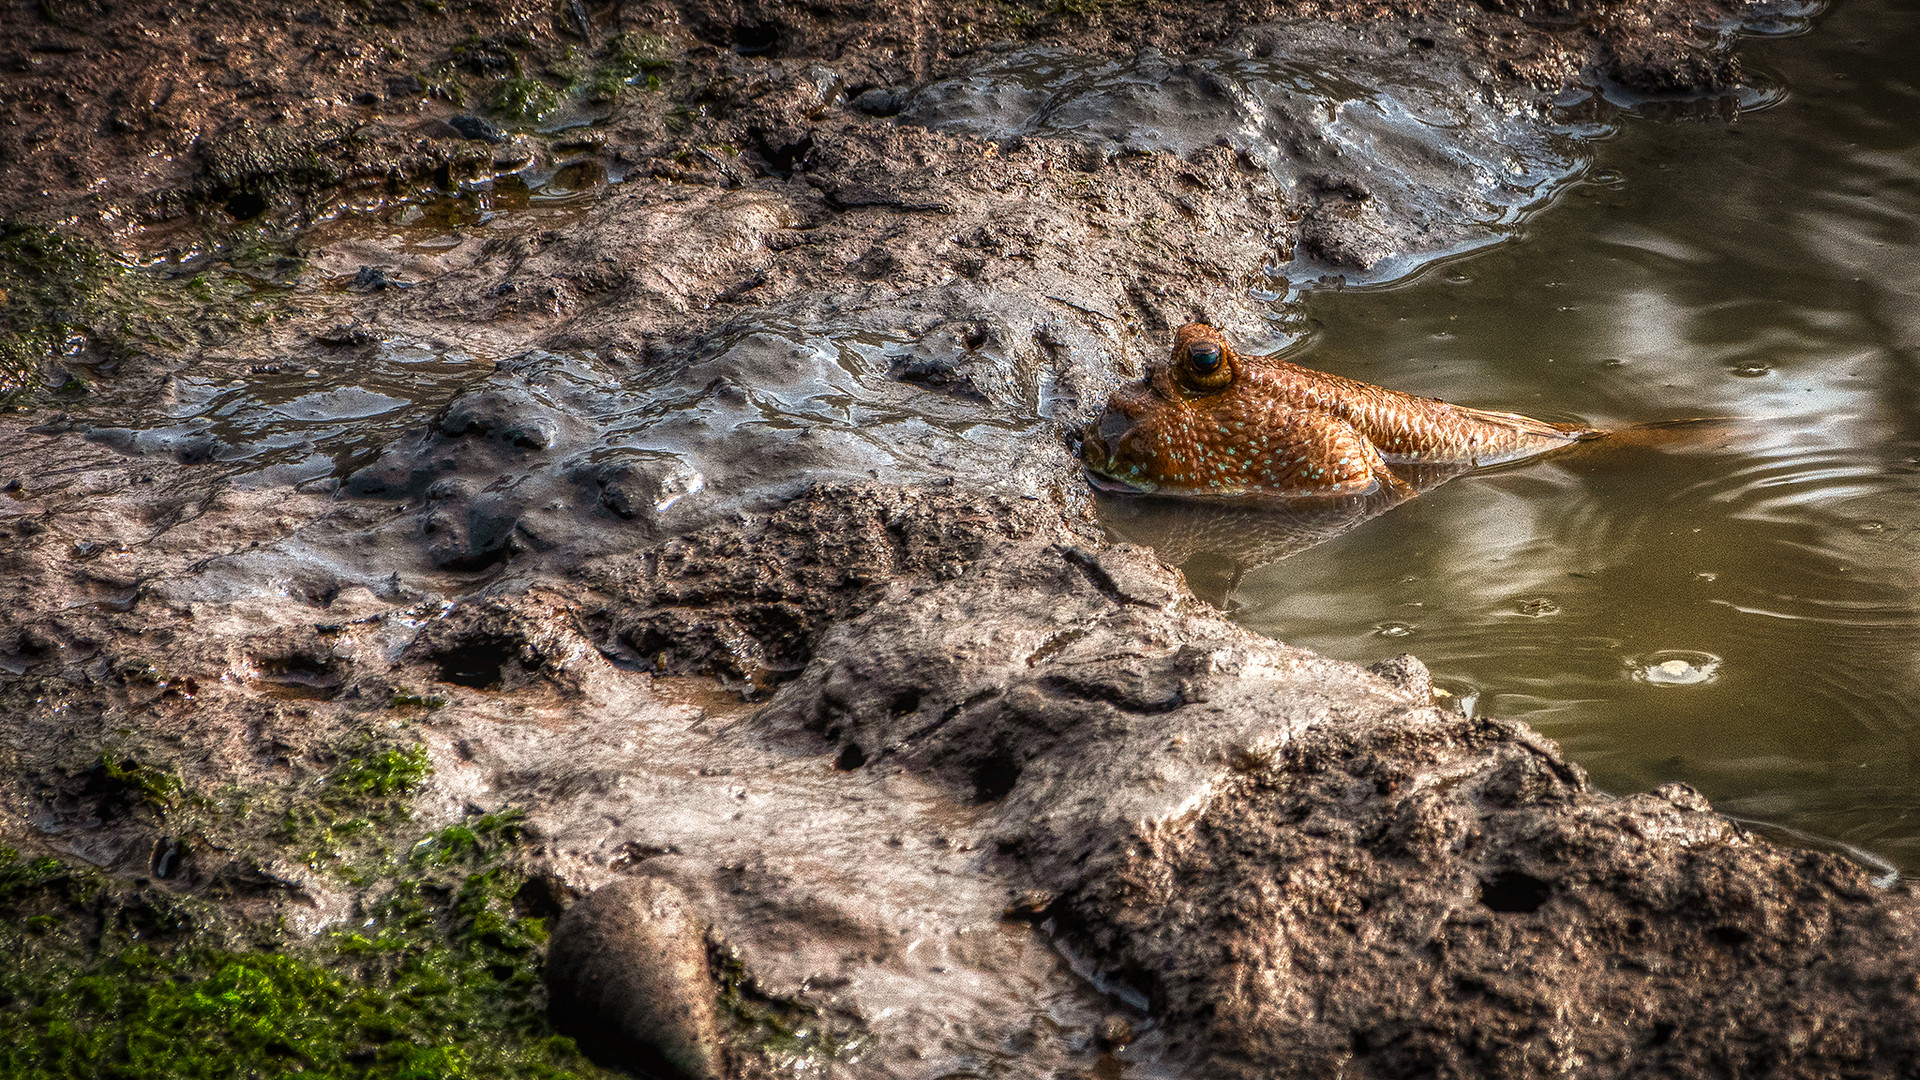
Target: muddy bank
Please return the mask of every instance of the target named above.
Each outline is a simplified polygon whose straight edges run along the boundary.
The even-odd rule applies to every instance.
[[[1718,816],[1679,785],[1615,799],[1524,727],[1438,711],[1416,660],[1374,674],[1241,631],[1149,552],[1110,541],[1089,506],[1067,436],[1178,324],[1205,317],[1246,341],[1290,334],[1297,288],[1324,276],[1374,280],[1491,241],[1578,171],[1608,101],[1681,90],[1701,116],[1731,114],[1745,94],[1733,22],[1782,13],[1758,7],[403,5],[317,9],[274,31],[253,6],[143,24],[136,13],[9,9],[32,32],[6,66],[6,283],[15,413],[0,418],[1,897],[32,965],[13,1000],[64,1002],[61,979],[152,940],[169,964],[272,949],[403,999],[421,976],[397,957],[440,963],[463,1004],[383,1031],[353,1028],[353,1061],[399,1062],[397,1044],[483,1030],[491,1044],[545,1054],[547,929],[581,894],[635,876],[575,920],[560,993],[566,1027],[607,1059],[648,1026],[648,988],[616,1001],[564,981],[580,956],[668,947],[684,1016],[679,1055],[734,1076],[1897,1075],[1914,1067],[1912,897],[1832,855],[1775,848]],[[594,910],[672,912],[673,931],[578,930]],[[596,1069],[564,1042],[548,1064]]]
[[[163,15],[87,0],[8,4],[0,164],[15,181],[0,199],[0,216],[61,223],[97,239],[213,211],[242,222],[266,213],[313,216],[344,191],[391,192],[423,177],[471,175],[518,151],[496,149],[505,128],[612,118],[610,137],[652,135],[639,165],[722,179],[725,171],[696,152],[703,145],[753,153],[741,176],[792,169],[823,109],[846,100],[876,112],[898,111],[900,93],[974,65],[981,55],[1017,42],[1062,46],[1084,55],[1127,56],[1145,47],[1182,55],[1217,47],[1252,26],[1284,19],[1324,19],[1347,24],[1445,24],[1466,27],[1464,49],[1495,77],[1556,90],[1574,79],[1605,79],[1638,92],[1720,90],[1740,82],[1729,33],[1738,21],[1804,15],[1796,5],[1707,0],[1657,5],[1415,3],[1390,9],[1355,3],[1192,4],[960,4],[903,13],[863,4],[637,3],[553,5],[522,0],[313,5],[300,12],[239,0]],[[771,68],[811,61],[830,66],[809,91],[765,77]],[[450,107],[493,115],[469,141],[441,126]],[[635,81],[666,90],[658,107],[633,109],[620,99]]]

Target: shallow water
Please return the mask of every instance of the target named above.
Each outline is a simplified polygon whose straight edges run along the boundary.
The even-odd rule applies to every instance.
[[[1288,356],[1310,366],[1449,400],[1613,427],[1689,416],[1737,418],[1721,448],[1669,455],[1625,447],[1457,480],[1326,544],[1244,574],[1229,601],[1248,627],[1361,663],[1411,650],[1468,709],[1525,720],[1553,737],[1606,788],[1627,792],[1678,779],[1700,788],[1722,811],[1833,840],[1920,872],[1920,268],[1920,9],[1884,0],[1861,0],[1830,11],[1808,36],[1748,42],[1745,61],[1788,92],[1770,107],[1732,117],[1717,108],[1630,121],[1600,147],[1588,176],[1525,226],[1521,241],[1430,267],[1400,286],[1321,292],[1308,305],[1309,334]],[[1230,583],[1214,565],[1195,575]]]

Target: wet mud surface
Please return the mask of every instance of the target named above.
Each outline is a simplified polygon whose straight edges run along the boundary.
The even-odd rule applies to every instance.
[[[1903,1075],[1917,1067],[1912,893],[1832,854],[1778,847],[1716,814],[1685,785],[1610,797],[1524,726],[1440,710],[1417,660],[1366,671],[1237,628],[1151,551],[1110,539],[1073,457],[1070,434],[1192,318],[1251,342],[1290,334],[1298,289],[1326,276],[1364,282],[1491,241],[1578,171],[1616,103],[1672,93],[1709,112],[1747,99],[1734,32],[1807,14],[1749,5],[989,5],[897,10],[855,5],[323,5],[286,24],[243,2],[152,18],[115,5],[12,4],[0,78],[6,415],[0,415],[0,840],[212,909],[207,919],[297,950],[385,909],[384,879],[361,868],[385,837],[520,814],[516,914],[556,925],[560,999],[603,1003],[565,1018],[603,1056],[673,1050],[684,1071],[739,1076]],[[618,1002],[566,980],[583,954],[669,952]],[[405,805],[352,819],[329,794],[347,784]],[[1303,543],[1383,509],[1363,507],[1285,538]],[[561,919],[576,897],[636,877],[612,898]],[[592,920],[664,911],[651,934]]]

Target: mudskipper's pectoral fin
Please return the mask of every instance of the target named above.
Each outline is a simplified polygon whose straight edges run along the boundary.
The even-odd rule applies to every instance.
[[[1399,484],[1373,445],[1345,420],[1324,413],[1291,411],[1264,425],[1266,433],[1245,447],[1253,456],[1248,476],[1261,492],[1286,497],[1370,495],[1381,484]]]

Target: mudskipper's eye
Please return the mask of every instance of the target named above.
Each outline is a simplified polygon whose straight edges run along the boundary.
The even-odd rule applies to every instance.
[[[1227,363],[1221,347],[1218,343],[1204,340],[1193,342],[1187,346],[1183,373],[1183,380],[1190,388],[1203,391],[1216,391],[1222,389],[1232,381],[1233,373],[1231,365]]]

